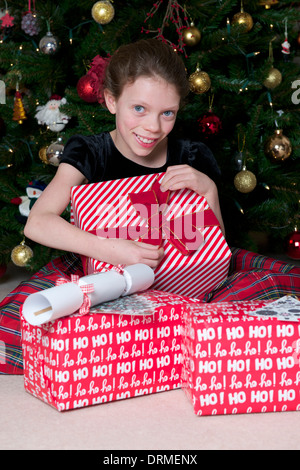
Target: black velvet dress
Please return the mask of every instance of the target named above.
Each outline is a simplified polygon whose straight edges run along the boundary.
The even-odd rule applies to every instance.
[[[64,152],[61,162],[70,164],[78,169],[87,179],[89,183],[105,181],[149,174],[165,172],[169,166],[181,164],[187,164],[209,176],[217,185],[220,177],[220,171],[213,155],[209,148],[204,144],[200,142],[193,142],[189,140],[177,139],[173,137],[168,137],[168,147],[166,164],[160,167],[152,168],[138,164],[129,160],[120,153],[116,147],[108,131],[99,134],[87,136],[79,135],[75,135],[71,137],[65,146]]]

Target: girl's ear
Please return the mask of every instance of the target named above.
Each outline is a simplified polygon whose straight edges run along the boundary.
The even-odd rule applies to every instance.
[[[116,99],[107,88],[104,91],[104,95],[105,103],[107,108],[110,112],[111,114],[115,114],[116,112]]]

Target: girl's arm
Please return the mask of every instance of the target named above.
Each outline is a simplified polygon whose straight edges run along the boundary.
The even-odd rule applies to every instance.
[[[43,245],[62,250],[76,253],[97,259],[114,265],[121,264],[129,265],[127,264],[143,263],[155,268],[161,260],[163,255],[163,250],[148,244],[128,240],[102,239],[95,235],[84,231],[65,220],[60,216],[69,203],[70,199],[71,186],[83,184],[86,182],[83,174],[71,165],[62,163],[58,168],[55,176],[37,200],[30,212],[24,231],[25,236]]]
[[[161,184],[161,188],[163,191],[170,190],[177,190],[186,188],[194,191],[200,195],[205,197],[210,207],[219,221],[222,232],[225,236],[225,229],[221,213],[218,195],[217,185],[206,175],[188,165],[176,165],[174,166],[168,167],[165,175]]]

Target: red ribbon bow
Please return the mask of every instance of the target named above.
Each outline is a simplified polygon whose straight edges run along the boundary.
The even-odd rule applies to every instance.
[[[161,246],[164,238],[169,240],[173,246],[179,250],[183,255],[187,255],[197,250],[204,240],[203,235],[198,227],[219,226],[219,222],[211,209],[198,212],[194,212],[178,217],[173,217],[169,220],[166,219],[164,212],[168,206],[167,203],[169,199],[170,191],[161,192],[160,184],[156,178],[153,184],[150,191],[129,194],[130,200],[138,214],[143,218],[146,207],[147,218],[147,227],[138,227],[140,236],[140,241],[154,245]]]
[[[91,305],[91,301],[88,295],[86,294],[94,292],[94,288],[93,284],[87,284],[85,285],[81,285],[79,286],[83,293],[84,298],[83,303],[81,306],[79,310],[79,314],[82,315],[88,314],[90,310]],[[65,278],[61,278],[57,279],[56,283],[56,287],[57,286],[71,282],[72,282],[78,285],[79,285],[79,276],[77,275],[71,275],[71,281],[69,281]]]

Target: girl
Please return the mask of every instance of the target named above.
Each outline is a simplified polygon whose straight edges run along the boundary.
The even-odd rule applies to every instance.
[[[22,283],[0,303],[0,339],[5,348],[4,358],[0,356],[0,374],[22,374],[22,350],[20,336],[20,310],[27,296],[32,293],[53,286],[60,277],[68,278],[73,274],[83,277],[83,269],[77,253],[116,265],[142,262],[154,268],[158,265],[163,255],[163,250],[144,243],[127,240],[101,239],[72,225],[59,216],[69,203],[71,186],[161,172],[166,172],[161,186],[163,190],[174,190],[186,187],[204,195],[224,230],[220,209],[216,184],[220,174],[215,160],[209,149],[202,143],[176,139],[170,136],[178,110],[188,92],[188,84],[184,66],[179,56],[167,45],[153,38],[121,47],[112,57],[107,68],[103,92],[107,108],[116,118],[116,127],[113,131],[91,136],[73,136],[66,145],[63,158],[55,176],[34,205],[25,227],[25,235],[42,244],[71,252],[50,262],[27,281]],[[238,249],[233,249],[231,271],[226,281],[212,291],[204,294],[200,301],[207,302],[273,299],[289,294],[300,294],[300,269]]]
[[[73,252],[113,264],[127,264],[144,263],[155,269],[163,257],[163,249],[144,243],[127,240],[103,239],[81,230],[59,216],[69,204],[71,186],[154,173],[166,172],[162,185],[162,190],[173,190],[188,188],[204,196],[224,229],[219,204],[217,186],[213,180],[217,179],[219,172],[215,159],[205,144],[174,140],[168,137],[174,126],[178,110],[188,92],[188,83],[185,68],[181,59],[170,46],[155,39],[149,39],[120,47],[112,57],[106,71],[103,93],[108,110],[115,115],[116,127],[113,131],[87,137],[78,135],[71,138],[67,144],[60,165],[54,178],[37,201],[30,213],[24,232],[27,237],[37,242],[50,247]]]

